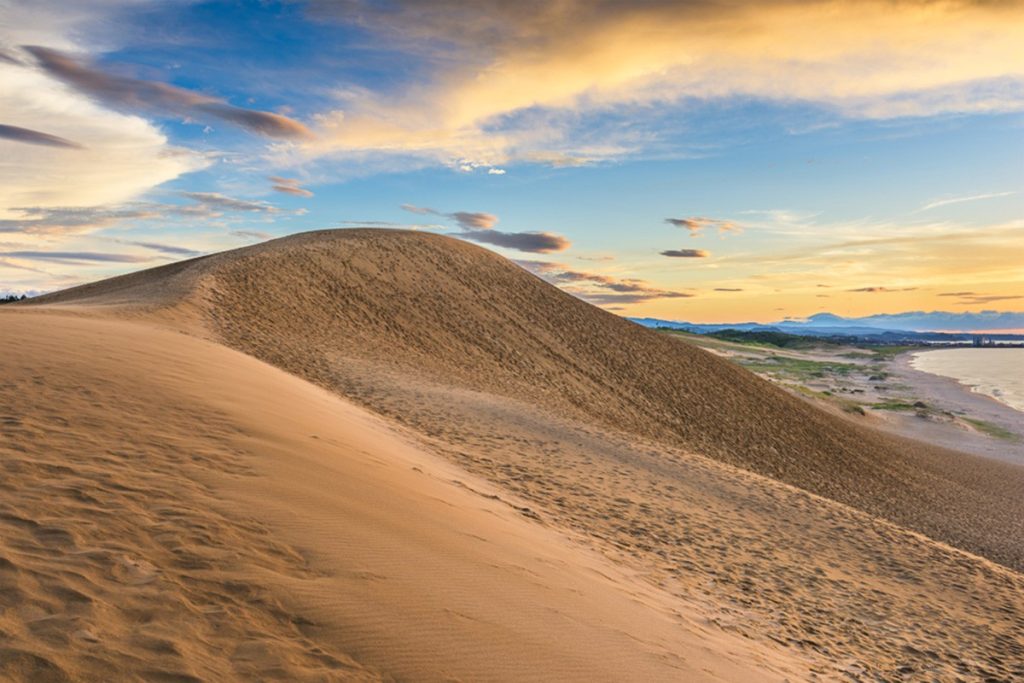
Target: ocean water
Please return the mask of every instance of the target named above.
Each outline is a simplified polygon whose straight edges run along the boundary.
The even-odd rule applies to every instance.
[[[916,353],[911,361],[911,366],[918,370],[955,379],[975,391],[989,396],[1024,413],[1024,348],[956,348]]]

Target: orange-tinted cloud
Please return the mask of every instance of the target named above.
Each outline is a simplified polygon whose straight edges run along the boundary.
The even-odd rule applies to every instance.
[[[705,229],[714,229],[720,233],[737,233],[742,232],[742,228],[732,221],[703,217],[696,216],[684,218],[666,218],[665,222],[671,225],[688,230],[691,236],[696,237],[702,235]]]
[[[572,117],[556,115],[679,101],[739,96],[813,102],[856,117],[920,116],[942,112],[1003,111],[1024,109],[1024,63],[1019,58],[1019,45],[1024,43],[1024,4],[1017,2],[863,0],[769,0],[761,2],[646,0],[565,0],[558,2],[496,0],[376,3],[369,0],[312,3],[312,10],[317,17],[359,23],[391,44],[412,49],[433,72],[421,84],[404,85],[401,93],[357,93],[336,110],[319,117],[323,138],[312,146],[318,152],[353,150],[411,153],[454,163],[498,164],[507,160],[590,159],[616,154],[616,143],[597,151],[573,137]],[[532,112],[517,125],[513,113]]]

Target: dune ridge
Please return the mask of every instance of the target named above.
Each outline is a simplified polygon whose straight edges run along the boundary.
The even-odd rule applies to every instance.
[[[1014,502],[1024,498],[1024,475],[1021,468],[943,450],[857,426],[819,411],[724,360],[609,314],[561,292],[495,254],[471,244],[428,233],[376,230],[342,230],[307,233],[41,297],[38,303],[81,303],[195,311],[215,339],[321,385],[344,392],[358,382],[358,372],[390,372],[545,406],[560,415],[687,449],[850,505],[1013,568],[1024,568],[1024,522]]]
[[[570,535],[661,596],[653,602],[700,620],[711,643],[723,633],[758,651],[757,664],[773,674],[796,671],[795,679],[904,680],[1007,680],[1024,675],[1024,581],[1018,571],[1021,560],[1021,469],[880,435],[814,409],[726,362],[579,302],[488,251],[441,236],[397,231],[350,230],[308,233],[89,285],[10,307],[11,313],[127,319],[134,325],[158,325],[229,346],[370,408],[419,449],[444,456],[458,468],[450,478],[479,477],[472,490],[492,489],[522,522]],[[308,533],[251,498],[233,513],[258,517],[304,554],[312,543]],[[318,567],[328,576],[346,563],[335,559]],[[247,481],[244,490],[256,490],[273,476]],[[334,640],[346,654],[353,642]],[[280,499],[279,489],[261,499]]]

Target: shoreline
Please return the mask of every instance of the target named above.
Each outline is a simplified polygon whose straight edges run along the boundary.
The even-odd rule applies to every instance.
[[[961,417],[985,422],[1017,435],[1017,440],[995,438],[981,433],[969,431],[957,426],[922,420],[914,416],[900,420],[896,430],[913,438],[925,440],[956,450],[1024,465],[1024,413],[990,395],[976,391],[970,386],[954,378],[917,369],[912,363],[915,355],[923,351],[915,350],[899,354],[887,364],[894,379],[907,387],[907,391],[932,408]],[[932,429],[923,428],[934,425]]]
[[[980,390],[975,386],[973,386],[958,378],[921,369],[913,365],[913,361],[920,355],[934,352],[948,350],[946,349],[928,349],[907,352],[908,359],[906,364],[914,371],[950,380],[960,386],[970,394],[976,396],[980,396],[991,400],[1011,410],[1020,414],[1020,419],[1024,420],[1024,407],[1017,407],[998,397]]]

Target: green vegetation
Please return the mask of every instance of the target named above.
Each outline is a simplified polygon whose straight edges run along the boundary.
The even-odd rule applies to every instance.
[[[879,410],[900,411],[915,411],[922,408],[923,404],[919,404],[896,400],[890,400],[873,404],[869,407]]]
[[[962,420],[972,425],[975,429],[992,437],[1008,441],[1016,441],[1020,440],[1020,436],[1013,432],[1004,428],[986,421],[964,417]]]
[[[791,385],[789,388],[802,395],[828,402],[837,406],[845,412],[860,415],[865,415],[863,404],[853,400],[837,397],[829,391],[816,391],[800,385]]]
[[[805,349],[838,346],[835,343],[815,337],[804,336],[772,331],[746,331],[729,329],[711,333],[706,336],[726,341],[755,346],[765,346],[777,348],[798,349]]]
[[[785,357],[773,356],[762,359],[739,360],[740,364],[754,372],[770,374],[777,377],[805,381],[825,378],[831,375],[847,376],[862,369],[855,364],[827,361],[818,361]]]
[[[0,297],[0,304],[14,303],[15,302],[24,300],[28,297],[25,295],[19,295],[21,296],[11,294]]]

